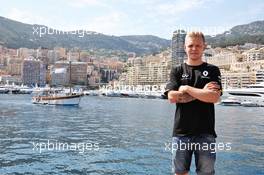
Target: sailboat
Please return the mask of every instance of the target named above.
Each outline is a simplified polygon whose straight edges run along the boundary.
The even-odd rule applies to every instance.
[[[82,93],[74,94],[72,93],[71,82],[71,61],[69,61],[70,75],[70,91],[71,92],[67,93],[61,89],[62,90],[54,90],[56,89],[50,90],[52,89],[42,91],[41,93],[36,95],[37,96],[33,96],[32,101],[33,104],[37,104],[52,105],[72,106],[78,106],[81,100],[81,98],[83,95]]]

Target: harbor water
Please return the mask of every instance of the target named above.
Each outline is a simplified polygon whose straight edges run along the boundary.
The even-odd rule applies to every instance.
[[[31,104],[31,95],[0,94],[0,174],[4,175],[57,174],[61,175],[76,174],[102,175],[106,174],[121,175],[162,175],[171,174],[171,152],[166,145],[170,144],[172,131],[175,106],[162,99],[149,99],[97,97],[84,96],[79,107],[67,107],[40,105]],[[229,143],[230,149],[217,150],[216,175],[259,175],[264,174],[264,108],[252,107],[236,107],[216,105],[216,131],[218,135],[217,143]],[[190,174],[195,174],[195,167],[193,162]],[[62,143],[66,147],[57,147]]]

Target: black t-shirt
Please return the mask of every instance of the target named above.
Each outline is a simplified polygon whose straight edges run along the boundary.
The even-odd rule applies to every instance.
[[[207,103],[196,99],[196,100],[186,103],[177,103],[176,106],[175,118],[174,121],[173,136],[197,135],[202,134],[213,134],[216,138],[215,125],[215,112],[213,103]],[[206,84],[212,81],[218,82],[222,91],[221,81],[221,77],[220,73],[219,68],[213,65],[206,63],[204,63],[198,66],[190,66],[185,63],[175,67],[171,69],[170,80],[166,87],[166,92],[173,90],[177,90],[182,85],[188,85],[193,87],[202,89]],[[167,93],[164,94],[167,95]]]

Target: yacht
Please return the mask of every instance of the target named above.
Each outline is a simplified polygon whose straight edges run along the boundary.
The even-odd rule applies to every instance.
[[[234,97],[231,96],[225,99],[221,100],[221,105],[228,106],[241,106],[241,101],[237,99]]]
[[[235,89],[228,89],[224,90],[224,92],[223,96],[226,96],[227,98],[222,100],[221,103],[223,105],[233,105],[250,106],[259,106],[264,107],[264,82],[261,82],[263,83],[250,85],[245,88]]]

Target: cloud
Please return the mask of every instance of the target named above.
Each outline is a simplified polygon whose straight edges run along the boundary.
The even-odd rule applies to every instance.
[[[225,25],[229,26],[230,29],[235,26],[237,25],[246,24],[255,21],[259,20],[263,20],[264,13],[263,8],[264,10],[264,2],[261,2],[257,3],[251,3],[247,6],[243,7],[245,8],[240,10],[241,11],[235,11],[237,12],[229,16],[229,18],[225,21]]]
[[[71,0],[66,0],[67,4],[72,7],[79,8],[84,8],[88,6],[95,6],[108,7],[108,5],[101,0],[73,0],[75,1]]]
[[[252,4],[249,6],[247,11],[248,15],[255,16],[259,15],[263,15],[264,13],[263,8],[264,10],[264,2],[261,2],[257,4],[252,5],[254,4]]]
[[[57,0],[49,10],[42,10],[51,5],[49,3],[33,4],[33,5],[26,2],[21,5],[6,7],[4,16],[21,22],[33,24],[33,23],[47,25],[47,26],[61,30],[68,30],[83,29],[107,34],[116,35],[143,34],[154,34],[165,37],[169,35],[181,25],[198,25],[203,27],[207,25],[213,25],[211,26],[206,26],[211,29],[216,25],[233,26],[233,24],[241,24],[254,20],[263,18],[263,11],[264,3],[260,0],[251,2],[249,6],[248,2],[239,4],[227,2],[226,0],[141,0],[135,1],[131,0]],[[221,9],[225,9],[227,5],[230,11],[223,13]],[[212,6],[217,7],[218,5],[219,9],[212,12]],[[196,20],[201,14],[202,20]],[[61,8],[62,3],[66,8]]]
[[[186,13],[197,8],[205,7],[208,0],[191,0],[187,1],[183,0],[166,0],[168,1],[160,0],[143,0],[139,1],[123,0],[111,0],[107,1],[103,0],[75,0],[77,1],[63,0],[68,2],[70,6],[79,8],[86,7],[98,8],[100,11],[104,11],[104,13],[97,16],[91,17],[87,17],[89,20],[81,22],[81,25],[76,25],[74,26],[80,28],[107,34],[117,35],[140,34],[151,33],[150,31],[154,32],[160,24],[167,26],[168,29],[164,29],[161,31],[166,31],[171,30],[175,27],[175,23],[181,19],[181,15]],[[68,25],[69,27],[74,25]],[[215,1],[220,1],[218,0],[212,0]]]
[[[177,0],[179,1],[169,2],[161,2],[157,4],[152,4],[154,5],[150,6],[149,10],[156,12],[156,15],[167,15],[165,16],[172,15],[179,15],[187,12],[198,8],[204,7],[206,6],[206,2],[208,2],[208,0],[187,0],[189,1],[183,0]]]
[[[88,23],[85,27],[90,30],[106,34],[116,34],[120,32],[125,32],[121,30],[124,27],[123,24],[126,23],[126,14],[119,12],[117,12],[113,11],[113,12],[106,15],[97,17],[90,21]]]
[[[8,14],[5,16],[8,18],[18,21],[31,24],[47,24],[50,22],[47,19],[42,17],[35,14],[29,13],[31,12],[21,10],[17,8],[12,8]]]

